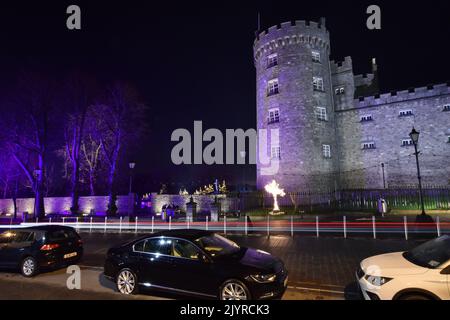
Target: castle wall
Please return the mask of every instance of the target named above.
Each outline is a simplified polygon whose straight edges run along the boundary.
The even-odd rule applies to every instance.
[[[417,173],[413,145],[407,146],[402,146],[402,139],[408,139],[413,125],[420,133],[419,141],[420,161],[421,172],[424,184],[435,185],[450,185],[450,143],[448,143],[450,134],[450,112],[443,111],[443,106],[450,103],[450,90],[446,84],[435,86],[431,89],[425,87],[416,89],[412,92],[406,91],[381,95],[377,97],[366,97],[361,101],[357,98],[353,103],[354,109],[336,112],[336,117],[339,140],[340,176],[341,188],[383,188],[383,173],[381,163],[385,164],[385,176],[386,186],[404,186],[417,184]],[[365,142],[375,142],[375,149],[363,150],[361,145]],[[402,110],[412,110],[413,115],[400,117],[398,113]],[[361,116],[372,115],[373,121],[361,122]]]
[[[88,215],[92,210],[97,214],[103,215],[106,214],[108,203],[108,196],[88,196],[79,198],[79,207],[81,212]],[[45,197],[44,201],[45,214],[70,214],[71,201],[71,197]],[[118,214],[126,214],[132,212],[133,208],[133,195],[124,195],[122,196],[117,196],[116,204],[118,207]],[[33,215],[35,198],[22,198],[16,200],[17,207],[17,211],[19,215],[25,212]],[[12,199],[0,199],[0,215],[9,214],[14,214],[14,205]]]

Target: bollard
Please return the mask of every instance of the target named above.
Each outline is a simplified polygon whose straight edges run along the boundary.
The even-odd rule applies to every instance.
[[[270,237],[270,217],[268,214],[267,219],[267,237]]]
[[[245,218],[244,225],[245,235],[249,234],[248,233],[248,229],[246,228],[248,228],[247,223],[247,215],[245,215],[244,218]]]
[[[91,215],[90,220],[90,234],[92,231],[93,217]]]
[[[376,227],[375,216],[372,216],[372,220],[373,232],[373,238],[376,239]]]
[[[137,233],[138,223],[138,218],[136,215],[135,220],[135,233]]]
[[[436,222],[437,234],[439,238],[441,235],[440,224],[440,220],[438,215],[436,218]]]
[[[79,230],[79,217],[77,217],[76,220],[76,229]]]
[[[226,228],[226,215],[224,215],[224,223],[223,225],[224,231],[225,236],[227,231]]]
[[[36,224],[38,224],[39,219],[40,218],[36,217]]]
[[[407,218],[408,217],[404,216],[404,228],[405,240],[408,240],[408,233],[407,222]]]
[[[291,216],[291,237],[295,236],[294,235],[293,224],[293,216]]]
[[[343,216],[343,227],[344,231],[343,229],[344,234],[344,238],[347,238],[347,233],[346,220],[346,216]]]
[[[13,218],[11,218],[10,221],[10,229],[11,231],[13,220]]]
[[[205,227],[207,231],[208,229],[208,216],[206,216],[205,223]]]
[[[186,217],[187,227],[187,229],[190,229],[190,222],[189,224],[190,218],[188,217]]]
[[[154,231],[154,216],[152,216],[151,225],[151,233],[155,232]]]
[[[169,216],[169,230],[171,230],[171,216]]]
[[[104,226],[104,232],[106,232],[107,224],[107,218],[105,215]]]
[[[49,224],[53,223],[52,222],[52,218],[50,216],[49,220]]]
[[[122,231],[122,221],[123,217],[121,215],[119,225],[119,233],[123,232]]]
[[[319,237],[319,218],[320,217],[316,216],[316,237]]]
[[[63,221],[63,225],[65,225],[65,217],[63,217],[62,220]]]

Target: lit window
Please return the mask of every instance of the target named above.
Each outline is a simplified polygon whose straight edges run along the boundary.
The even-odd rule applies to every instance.
[[[373,121],[373,119],[372,115],[363,115],[362,117],[361,115],[360,122],[364,122]]]
[[[281,157],[281,150],[279,146],[272,146],[271,149],[271,158],[274,159],[280,159]]]
[[[275,123],[279,122],[279,109],[271,109],[272,110],[269,110],[268,124]]]
[[[270,68],[275,66],[278,65],[278,58],[276,53],[269,55],[267,59],[267,68]]]
[[[450,143],[450,134],[448,137],[447,143]]]
[[[375,149],[376,147],[375,148],[375,143],[373,142],[366,142],[362,143],[362,149],[366,150],[371,149]]]
[[[312,61],[315,62],[320,63],[320,52],[316,51],[312,51]]]
[[[279,88],[278,79],[273,79],[268,82],[267,95],[269,96],[280,93],[279,92]]]
[[[339,88],[335,88],[335,94],[337,95],[341,95],[345,93],[345,88],[343,87],[337,87]]]
[[[399,117],[413,116],[413,111],[411,110],[401,110],[399,113]]]
[[[412,139],[408,138],[404,138],[406,139],[402,139],[402,144],[400,145],[405,146],[412,146],[413,144],[413,143]]]
[[[327,121],[327,115],[326,108],[324,107],[316,107],[316,113],[317,119],[323,121]]]
[[[323,156],[326,158],[331,158],[331,149],[330,145],[322,145]]]
[[[446,105],[443,106],[443,111],[450,111],[450,104],[448,104]]]
[[[323,78],[319,77],[313,77],[313,89],[317,91],[323,91],[324,89]]]

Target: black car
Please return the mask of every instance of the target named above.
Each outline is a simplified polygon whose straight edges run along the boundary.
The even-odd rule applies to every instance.
[[[22,228],[1,231],[0,236],[0,268],[16,269],[19,268],[20,272],[27,277],[31,277],[37,274],[41,268],[52,268],[65,265],[77,263],[81,258],[83,254],[82,240],[75,230],[71,227],[52,225]]]
[[[234,242],[213,232],[192,229],[165,231],[143,237],[120,246],[109,249],[104,268],[104,275],[116,282],[118,291],[125,294],[134,294],[141,288],[161,290],[181,294],[200,296],[206,298],[217,298],[224,300],[272,299],[281,298],[285,291],[287,284],[287,272],[281,260],[263,251],[249,248],[241,247]]]

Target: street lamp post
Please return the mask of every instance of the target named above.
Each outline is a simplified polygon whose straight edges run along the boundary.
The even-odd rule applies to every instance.
[[[430,220],[430,217],[427,216],[424,208],[424,204],[422,188],[420,169],[419,162],[419,157],[418,159],[419,152],[417,148],[420,133],[413,128],[409,135],[413,143],[415,150],[416,164],[417,168],[417,172],[419,187],[419,191],[421,206],[421,214],[415,219],[421,221]]]
[[[130,162],[129,165],[130,170],[129,185],[129,192],[131,195],[132,191],[132,180],[133,170],[135,166],[136,163],[134,162]]]
[[[40,217],[39,216],[41,211],[40,194],[40,183],[42,171],[40,169],[36,169],[33,173],[35,178],[35,193],[34,212],[34,218]]]
[[[240,155],[243,160],[244,164],[243,162],[243,174],[242,178],[243,176],[242,187],[243,188],[242,191],[245,192],[246,190],[246,184],[245,169],[246,153],[246,151],[240,151]]]

